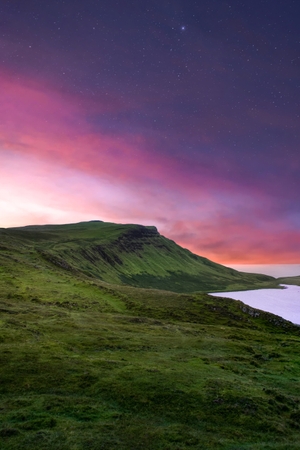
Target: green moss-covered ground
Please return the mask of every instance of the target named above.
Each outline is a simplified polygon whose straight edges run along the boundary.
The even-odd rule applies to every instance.
[[[256,450],[261,449],[298,450],[300,439],[300,337],[299,328],[274,315],[256,310],[234,300],[212,297],[200,292],[187,294],[109,284],[82,272],[60,266],[46,259],[21,237],[8,240],[7,235],[0,250],[0,448],[4,450],[64,450],[109,449],[128,450],[197,449]]]

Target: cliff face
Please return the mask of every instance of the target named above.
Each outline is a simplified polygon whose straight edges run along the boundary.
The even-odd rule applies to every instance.
[[[2,234],[10,244],[19,247],[38,253],[41,258],[60,269],[74,272],[115,284],[127,284],[132,286],[170,290],[176,292],[183,292],[225,290],[268,286],[275,281],[272,277],[242,273],[215,263],[207,259],[194,254],[161,235],[155,227],[148,227],[140,225],[124,225],[95,221],[90,222],[65,225],[53,225],[17,228],[4,230]]]

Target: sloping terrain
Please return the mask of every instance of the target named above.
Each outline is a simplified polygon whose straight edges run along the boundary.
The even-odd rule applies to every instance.
[[[91,222],[71,225],[0,229],[0,448],[4,450],[60,450],[111,449],[126,450],[243,449],[297,449],[300,437],[300,399],[299,395],[300,355],[300,332],[298,327],[277,316],[254,309],[238,301],[212,297],[199,291],[269,286],[278,284],[272,277],[239,273],[195,255],[163,237],[152,227]]]
[[[277,279],[278,283],[283,284],[293,285],[297,285],[300,286],[300,274],[299,276],[283,277]]]
[[[0,266],[0,448],[4,450],[90,450],[108,449],[125,450],[206,449],[239,450],[277,449],[298,450],[300,438],[300,406],[299,387],[300,365],[300,339],[299,328],[276,316],[256,310],[236,301],[200,293],[188,294],[110,284],[82,273],[79,269],[58,264],[43,256],[42,251],[53,253],[58,238],[49,231],[48,237],[38,235],[32,230],[33,235],[24,241],[24,230],[17,230],[1,241]],[[73,240],[59,244],[64,250]],[[80,251],[79,245],[72,258]]]
[[[122,284],[146,288],[164,289],[176,292],[213,291],[233,290],[275,286],[279,283],[273,278],[267,275],[242,273],[215,263],[205,258],[198,256],[179,246],[174,242],[160,235],[155,227],[147,227],[139,225],[123,225],[93,221],[84,223],[65,225],[31,226],[22,228],[0,229],[0,244],[2,249],[8,256],[18,254],[20,258],[28,260],[28,255],[33,259],[37,260],[41,266],[48,262],[69,272],[78,273],[110,283],[117,284]]]

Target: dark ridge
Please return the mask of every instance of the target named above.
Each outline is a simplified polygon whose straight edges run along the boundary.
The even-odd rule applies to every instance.
[[[113,267],[117,264],[120,265],[124,264],[123,263],[122,261],[117,255],[113,254],[114,255],[109,255],[103,246],[97,245],[99,246],[92,247],[93,252],[97,252],[100,257],[101,258]]]

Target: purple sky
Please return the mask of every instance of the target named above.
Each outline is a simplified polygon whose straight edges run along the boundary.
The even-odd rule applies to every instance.
[[[0,227],[31,224],[74,222],[95,219],[156,225],[161,233],[199,254],[221,263],[300,263],[300,212],[299,203],[300,179],[300,108],[300,35],[299,28],[300,4],[295,1],[255,0],[251,2],[231,1],[148,0],[120,1],[67,0],[63,1],[13,0],[0,3]]]

